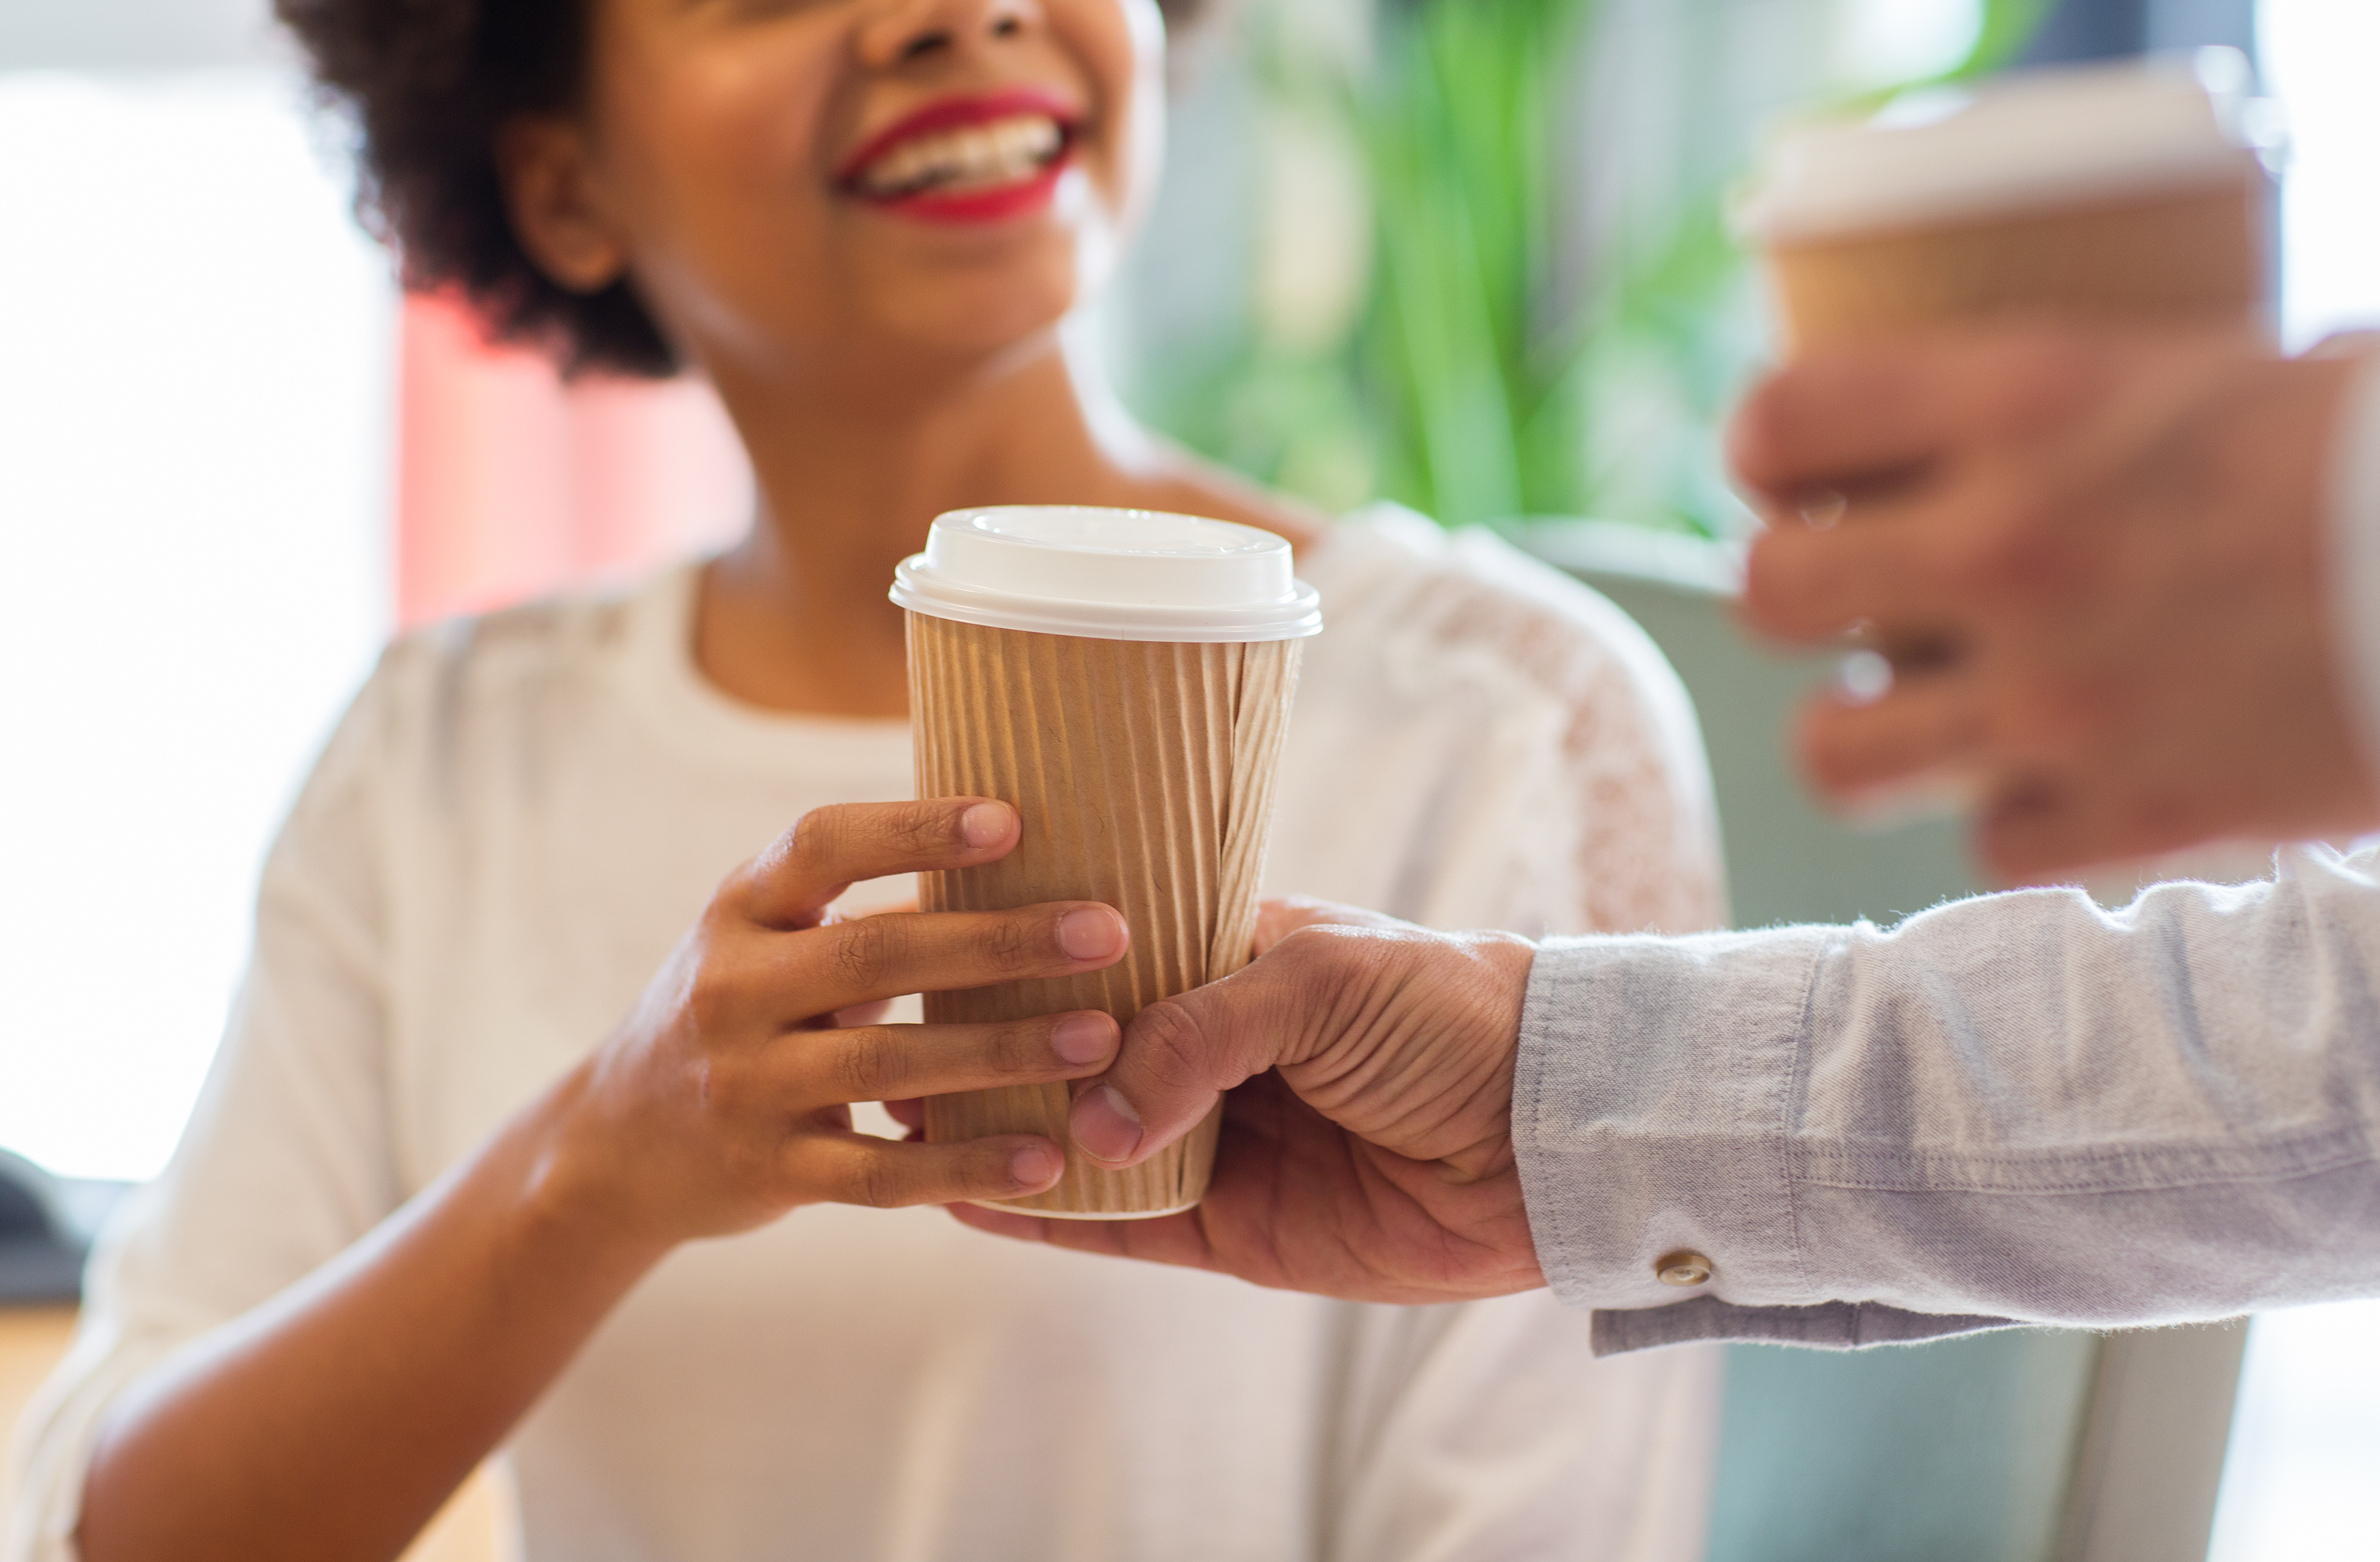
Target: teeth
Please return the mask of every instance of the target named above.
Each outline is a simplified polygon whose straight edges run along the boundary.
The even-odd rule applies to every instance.
[[[973,190],[1020,182],[1039,173],[1062,150],[1064,132],[1056,121],[1046,115],[1030,114],[905,139],[880,155],[861,171],[857,183],[866,193],[878,196],[905,195],[928,189]]]

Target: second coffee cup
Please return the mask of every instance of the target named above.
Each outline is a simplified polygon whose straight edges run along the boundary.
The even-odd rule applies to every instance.
[[[911,698],[919,796],[996,796],[1019,809],[1021,843],[999,864],[921,877],[924,910],[991,910],[1066,899],[1105,902],[1124,914],[1133,938],[1126,959],[1105,972],[925,996],[929,1023],[990,1023],[1082,1009],[1102,1009],[1125,1024],[1144,1006],[1228,975],[1247,960],[1272,809],[1273,783],[1293,701],[1303,640],[1322,628],[1317,594],[1293,578],[1289,544],[1267,531],[1203,517],[1081,507],[1005,507],[951,513],[934,522],[925,551],[900,565],[892,598],[907,611]],[[1066,1132],[1072,1092],[1061,1084],[990,1090],[929,1100],[926,1132],[936,1143],[1014,1132],[1047,1134],[1067,1151],[1066,1173],[1052,1190],[1006,1205],[1038,1215],[1105,1219],[1155,1217],[1195,1205],[1210,1172],[1220,1113],[1167,1151],[1127,1171],[1107,1171],[1081,1158]]]
[[[2233,51],[2214,49],[2181,58],[2006,77],[1933,114],[1811,126],[1779,139],[1741,224],[1762,247],[1789,350],[1875,333],[2025,315],[2057,315],[2110,324],[2255,326],[2265,296],[2264,250],[2269,184],[2244,127],[2246,62]]]

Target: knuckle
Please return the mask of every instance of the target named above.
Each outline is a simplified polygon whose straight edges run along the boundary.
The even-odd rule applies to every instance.
[[[1299,929],[1283,939],[1281,947],[1292,959],[1303,963],[1316,963],[1333,967],[1362,967],[1373,964],[1384,957],[1385,939],[1377,929],[1340,924],[1317,923]]]
[[[1270,957],[1276,963],[1301,963],[1326,957],[1337,927],[1332,924],[1314,923],[1291,930],[1277,944]]]
[[[804,814],[779,842],[784,859],[793,864],[809,865],[830,860],[843,832],[839,808],[821,807]]]
[[[945,804],[921,804],[904,808],[891,823],[890,831],[898,848],[907,854],[924,857],[949,851],[955,829],[950,816],[953,805]]]
[[[1724,439],[1727,464],[1742,479],[1756,487],[1766,487],[1782,466],[1779,403],[1787,392],[1779,373],[1773,372],[1763,379],[1745,395],[1730,419]]]
[[[715,927],[729,914],[731,908],[739,908],[748,903],[757,891],[777,850],[774,842],[754,857],[732,870],[720,881],[697,925],[707,931]]]
[[[674,958],[692,965],[698,972],[711,970],[732,951],[742,947],[753,926],[749,907],[741,896],[732,901],[723,890],[700,913],[674,952]]]
[[[1283,937],[1268,954],[1267,970],[1291,974],[1293,985],[1331,979],[1326,973],[1344,957],[1341,935],[1347,930],[1330,924],[1313,924],[1294,929]]]
[[[985,1051],[988,1060],[1002,1072],[1016,1072],[1046,1068],[1056,1059],[1050,1039],[1055,1022],[1047,1019],[1002,1023],[991,1033]]]
[[[898,959],[898,944],[890,917],[868,917],[836,925],[828,953],[832,975],[848,990],[869,989],[887,978]]]
[[[1757,537],[1747,552],[1742,602],[1747,615],[1762,627],[1779,628],[1796,622],[1803,587],[1801,553],[1806,551],[1807,538],[1772,530]]]
[[[1843,781],[1842,711],[1822,708],[1805,710],[1798,722],[1795,739],[1803,771],[1821,786],[1830,788]]]
[[[858,1157],[847,1181],[849,1203],[874,1208],[899,1207],[910,1202],[910,1181],[889,1156],[869,1155]]]
[[[1934,733],[1944,751],[1966,757],[1991,748],[1995,735],[1993,714],[1987,701],[1964,691],[1958,696],[1945,700]]]
[[[698,1035],[711,1035],[731,1025],[743,1008],[740,983],[714,963],[705,962],[687,981],[681,1002],[681,1009]]]
[[[2069,330],[2035,325],[2013,331],[1991,345],[1982,376],[1984,415],[1992,425],[2010,429],[2031,428],[2063,412],[2078,388],[2091,374],[2091,347]]]
[[[697,1060],[687,1072],[685,1084],[699,1112],[716,1118],[731,1118],[742,1111],[748,1083],[733,1055],[722,1057],[706,1056]]]
[[[2087,678],[2028,680],[2021,699],[2010,700],[2007,723],[2012,742],[2028,752],[2050,752],[2069,758],[2099,746],[2094,740],[2114,739],[2119,754],[2135,735],[2125,717],[2130,703],[2119,690],[2107,688]],[[2107,756],[2093,754],[2095,760]]]
[[[895,1034],[888,1027],[869,1027],[829,1033],[837,1041],[832,1051],[831,1078],[846,1101],[880,1100],[892,1094],[902,1073],[903,1049]]]
[[[1942,527],[1933,571],[1950,589],[1989,601],[2027,591],[2038,585],[2051,569],[2056,544],[2047,505],[2041,495],[2005,490],[1990,495],[1958,522]]]
[[[1211,1048],[1205,1028],[1189,1007],[1170,997],[1141,1011],[1133,1023],[1132,1034],[1137,1071],[1155,1084],[1171,1086],[1203,1083]]]
[[[729,1137],[722,1154],[727,1177],[732,1186],[766,1194],[781,1189],[790,1181],[798,1186],[798,1178],[788,1179],[782,1148],[769,1141],[752,1135],[739,1134]]]
[[[1058,951],[1056,918],[1043,914],[1019,914],[999,917],[986,926],[981,938],[982,953],[1000,970],[1024,970],[1038,968],[1049,962]]]

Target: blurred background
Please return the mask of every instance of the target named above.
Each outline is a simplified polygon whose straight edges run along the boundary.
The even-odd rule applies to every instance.
[[[735,535],[749,485],[717,409],[698,385],[560,384],[537,359],[487,346],[450,300],[399,298],[384,258],[352,221],[341,127],[319,119],[259,0],[6,0],[0,6],[0,1142],[26,1197],[0,1193],[0,1295],[35,1303],[71,1298],[72,1254],[117,1187],[161,1168],[202,1078],[241,966],[260,855],[313,750],[387,636],[402,627],[648,566]],[[1717,425],[1762,357],[1763,303],[1725,214],[1766,127],[1785,115],[1864,108],[2010,67],[2221,43],[2245,49],[2293,130],[2279,221],[2277,321],[2292,346],[2380,312],[2380,5],[2352,0],[1246,0],[1178,58],[1171,174],[1149,236],[1096,324],[1128,402],[1181,441],[1331,508],[1391,498],[1452,525],[1492,525],[1606,590],[1650,628],[1689,681],[1712,748],[1739,921],[1897,916],[1972,887],[1950,824],[1854,835],[1813,814],[1784,768],[1783,712],[1819,671],[1744,643],[1726,612],[1736,543],[1750,524],[1718,466]],[[2134,1338],[2017,1334],[1842,1360],[1750,1348],[1733,1352],[1711,1557],[2235,1558],[2371,1551],[2380,1504],[2380,1306],[2276,1314],[2248,1327]],[[0,1335],[0,1409],[47,1358]]]

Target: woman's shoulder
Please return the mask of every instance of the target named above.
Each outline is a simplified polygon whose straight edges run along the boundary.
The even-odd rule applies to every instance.
[[[1720,919],[1715,820],[1701,731],[1684,687],[1646,633],[1607,598],[1483,530],[1449,532],[1409,512],[1382,507],[1347,518],[1313,551],[1305,574],[1321,594],[1326,631],[1308,652],[1292,750],[1302,745],[1314,777],[1308,829],[1333,829],[1357,773],[1377,815],[1388,793],[1405,798],[1411,829],[1430,835],[1434,866],[1403,868],[1389,909],[1425,921],[1550,931],[1699,928]]]
[[[682,616],[694,566],[681,564],[634,583],[564,593],[480,613],[453,616],[408,631],[389,644],[367,687],[426,714],[455,714],[458,708],[533,698],[614,672],[649,642],[665,640],[671,630],[660,621]]]
[[[1322,591],[1330,661],[1425,693],[1459,682],[1476,684],[1484,695],[1494,685],[1572,704],[1588,697],[1681,706],[1686,696],[1664,657],[1647,635],[1619,607],[1584,583],[1524,553],[1483,527],[1449,531],[1407,509],[1383,503],[1340,521],[1307,566],[1308,578]]]
[[[584,726],[650,658],[646,642],[666,643],[669,618],[689,586],[690,571],[683,566],[624,587],[593,589],[434,622],[405,632],[389,643],[329,738],[297,803],[291,823],[367,795],[383,799],[454,796],[459,778],[528,761]]]

